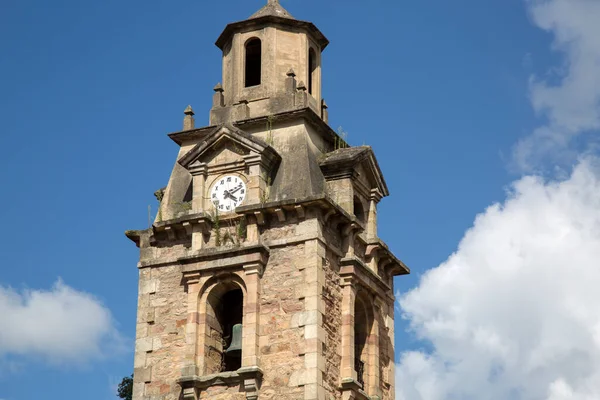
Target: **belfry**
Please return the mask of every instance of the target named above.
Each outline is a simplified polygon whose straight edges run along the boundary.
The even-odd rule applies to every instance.
[[[209,126],[196,128],[193,108],[186,108],[182,130],[168,135],[180,148],[167,186],[155,193],[161,205],[151,228],[125,233],[140,248],[138,303],[133,400],[264,399],[283,400],[394,399],[394,310],[393,277],[410,273],[377,234],[377,207],[381,199],[390,193],[371,147],[350,147],[328,124],[328,110],[322,95],[321,56],[329,42],[314,24],[296,19],[275,0],[271,1],[246,20],[227,25],[215,44],[222,50],[222,83],[215,85]]]

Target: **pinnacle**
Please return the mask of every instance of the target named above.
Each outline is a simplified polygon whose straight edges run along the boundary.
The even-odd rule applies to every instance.
[[[184,110],[184,114],[187,115],[193,115],[195,114],[191,106],[192,105],[188,105],[186,109]]]
[[[282,7],[278,0],[268,0],[267,4],[262,8],[250,17],[249,19],[253,19],[268,16],[273,16],[291,19],[295,18],[286,10]]]

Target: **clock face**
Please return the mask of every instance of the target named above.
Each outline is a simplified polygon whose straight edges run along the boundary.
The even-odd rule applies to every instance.
[[[225,176],[220,178],[215,182],[210,194],[213,205],[220,211],[227,212],[234,211],[236,207],[242,204],[246,194],[246,185],[240,177],[234,176]]]

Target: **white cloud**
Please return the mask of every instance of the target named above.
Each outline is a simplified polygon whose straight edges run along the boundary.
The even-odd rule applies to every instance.
[[[445,263],[423,275],[420,285],[400,299],[401,309],[417,336],[433,345],[433,352],[410,351],[403,354],[397,368],[397,400],[404,400],[507,400],[600,400],[600,160],[589,158],[579,163],[570,176],[560,181],[545,181],[532,175],[514,182],[504,203],[493,205],[475,219],[474,226],[466,233],[457,250]]]
[[[0,356],[27,356],[40,357],[52,363],[81,363],[101,356],[105,346],[119,344],[119,335],[114,327],[111,312],[90,294],[73,289],[59,280],[49,291],[41,290],[28,290],[19,292],[11,288],[0,287]]]
[[[546,160],[563,162],[574,160],[578,153],[577,146],[573,146],[573,139],[579,135],[600,129],[600,22],[600,0],[525,0],[533,22],[538,27],[551,33],[554,38],[554,48],[565,55],[565,65],[561,68],[550,72],[549,81],[533,77],[531,83],[531,99],[533,107],[538,113],[546,118],[546,123],[516,145],[514,151],[514,159],[516,166],[525,171],[530,171]]]

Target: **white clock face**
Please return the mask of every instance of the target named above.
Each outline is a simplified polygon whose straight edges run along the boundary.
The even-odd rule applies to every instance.
[[[242,204],[246,194],[246,185],[240,177],[234,176],[225,176],[220,178],[215,182],[210,194],[212,203],[219,211],[226,212],[230,212],[235,210],[235,208]]]

